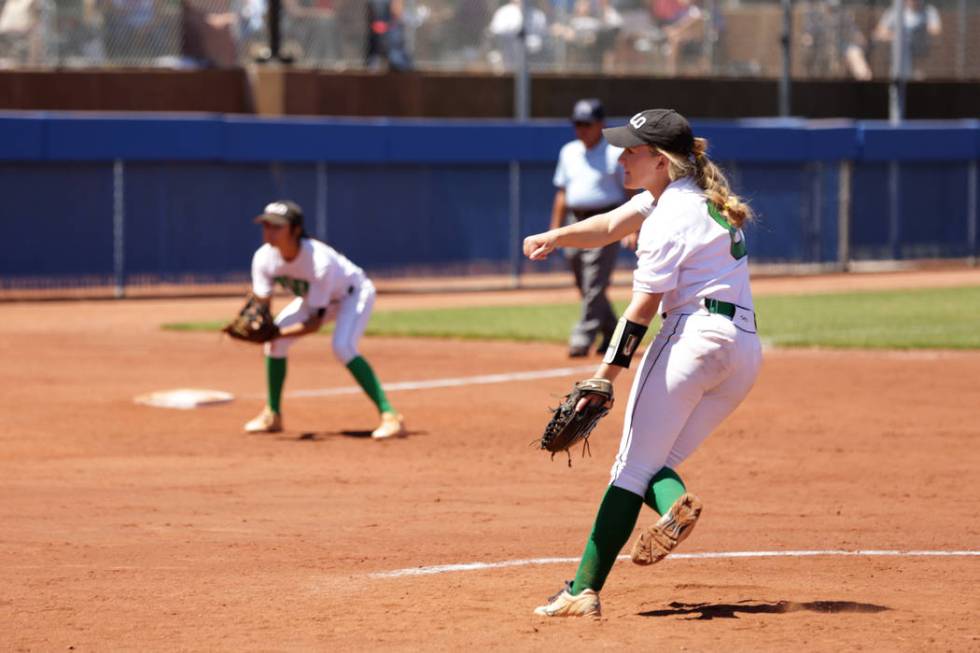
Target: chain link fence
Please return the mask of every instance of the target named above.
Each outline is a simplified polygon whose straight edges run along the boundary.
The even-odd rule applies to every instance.
[[[784,7],[780,0],[528,0],[526,41],[531,69],[540,72],[775,78],[782,74]],[[114,66],[235,67],[268,54],[267,0],[0,0],[0,67],[109,67]],[[335,70],[384,67],[507,73],[513,70],[522,17],[520,0],[282,0],[281,52],[298,66]],[[789,9],[791,73],[795,79],[883,79],[889,76],[896,23],[892,12],[893,0],[792,0]],[[980,80],[980,42],[969,37],[980,32],[980,3],[975,0],[904,0],[909,76],[913,79]]]

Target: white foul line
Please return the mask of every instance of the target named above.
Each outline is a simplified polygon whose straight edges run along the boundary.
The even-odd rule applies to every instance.
[[[385,384],[381,387],[387,392],[468,386],[475,385],[501,383],[573,376],[594,372],[596,365],[586,366],[558,368],[523,372],[518,372],[461,377],[402,382]],[[343,387],[293,391],[285,393],[290,397],[323,397],[362,393],[364,391],[358,386],[347,386]]]
[[[673,560],[789,557],[839,556],[944,557],[980,556],[980,551],[972,550],[946,551],[914,550],[907,551],[891,550],[858,550],[854,551],[840,550],[790,550],[788,551],[743,551],[690,553],[672,554],[666,559]],[[370,578],[392,578],[410,576],[432,575],[460,571],[482,570],[524,566],[579,562],[579,558],[534,558],[492,562],[476,562],[407,568],[369,574]],[[620,555],[617,560],[629,560],[629,555]]]

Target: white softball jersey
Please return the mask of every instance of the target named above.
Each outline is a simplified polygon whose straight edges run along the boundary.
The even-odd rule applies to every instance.
[[[276,282],[298,297],[305,297],[308,304],[314,308],[323,308],[349,294],[352,286],[358,285],[365,275],[361,269],[341,254],[321,241],[304,237],[301,241],[299,254],[291,261],[286,261],[275,247],[265,244],[254,253],[252,264],[253,293],[261,297],[271,296]]]
[[[634,292],[662,293],[661,310],[664,316],[660,331],[647,349],[632,383],[619,451],[610,473],[612,484],[644,497],[654,475],[665,466],[673,468],[682,462],[728,417],[748,394],[758,374],[763,355],[757,334],[744,238],[740,230],[729,227],[720,216],[713,217],[701,190],[691,178],[671,182],[656,203],[649,192],[641,193],[629,201],[645,218],[639,235],[638,262],[634,277]],[[707,298],[739,306],[734,317],[710,311],[703,304]]]
[[[295,298],[278,313],[275,319],[277,325],[284,327],[303,322],[319,309],[326,309],[325,320],[335,322],[332,344],[334,356],[345,365],[358,355],[358,343],[366,328],[375,300],[376,292],[372,283],[358,266],[326,244],[314,239],[305,238],[301,242],[300,253],[291,261],[285,261],[278,249],[266,243],[255,252],[252,263],[253,292],[260,297],[270,297],[277,283],[294,294]],[[275,358],[285,358],[296,337],[282,337],[265,344],[265,355]]]
[[[648,190],[635,196],[628,203],[639,213],[646,217],[640,230],[637,249],[637,263],[633,286],[634,292],[663,293],[660,313],[670,313],[681,308],[697,307],[704,298],[711,298],[731,303],[749,310],[754,310],[749,281],[748,258],[744,255],[734,258],[732,248],[745,246],[742,232],[720,224],[710,215],[704,193],[689,176],[670,183],[656,203]]]

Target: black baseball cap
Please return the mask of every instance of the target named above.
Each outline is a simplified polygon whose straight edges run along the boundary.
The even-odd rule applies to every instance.
[[[585,123],[589,124],[601,121],[605,118],[605,110],[600,100],[595,98],[587,98],[577,101],[572,110],[571,119],[572,123]]]
[[[652,145],[667,151],[689,156],[693,150],[694,138],[690,125],[684,117],[672,109],[651,109],[637,113],[623,126],[603,129],[603,136],[612,145],[625,148],[643,145]]]
[[[266,205],[262,213],[255,218],[254,222],[258,223],[265,222],[277,225],[303,225],[303,212],[300,206],[294,202],[287,200],[277,200]]]

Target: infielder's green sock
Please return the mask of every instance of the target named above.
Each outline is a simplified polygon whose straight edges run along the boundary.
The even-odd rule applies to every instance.
[[[644,498],[644,503],[662,515],[683,495],[686,489],[682,480],[674,470],[668,467],[663,467],[653,478]]]
[[[571,591],[574,596],[588,588],[600,591],[619,553],[630,537],[644,500],[636,494],[618,487],[610,485],[605,494],[597,514],[594,526],[586,545]]]
[[[368,362],[361,356],[357,356],[348,363],[347,367],[358,383],[371,400],[374,402],[380,412],[394,412],[378,379]]]
[[[268,405],[271,411],[277,414],[280,414],[281,396],[287,369],[287,358],[274,358],[266,356],[266,365],[268,396]]]

